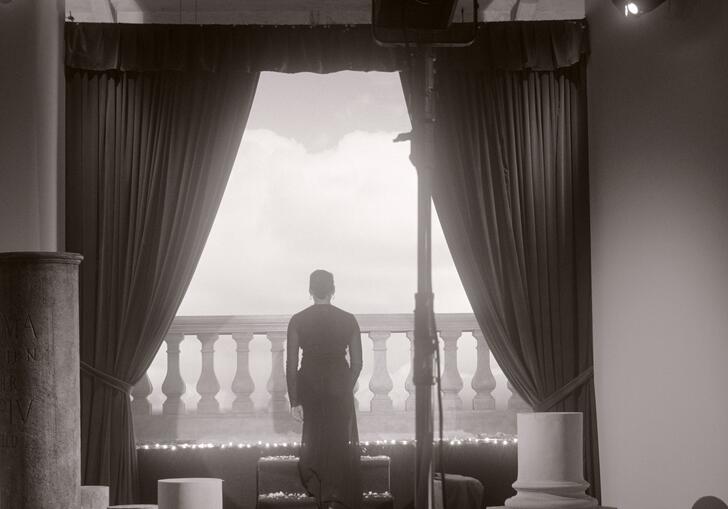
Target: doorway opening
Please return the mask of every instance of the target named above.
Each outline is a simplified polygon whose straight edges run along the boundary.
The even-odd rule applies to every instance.
[[[416,172],[409,159],[409,143],[392,143],[397,134],[412,129],[397,73],[340,72],[326,75],[262,73],[251,113],[232,173],[209,238],[175,322],[195,323],[194,317],[204,317],[208,326],[213,316],[222,324],[215,341],[212,372],[195,336],[201,331],[191,325],[180,345],[179,366],[186,414],[195,414],[201,391],[214,392],[222,414],[241,416],[271,412],[286,402],[280,335],[291,315],[311,304],[308,294],[308,274],[319,267],[334,272],[337,290],[333,304],[362,317],[364,366],[357,391],[361,438],[414,438],[409,334],[400,323],[412,316],[416,286]],[[479,360],[472,328],[478,328],[436,217],[433,213],[433,282],[436,312],[462,328],[460,336],[443,337],[445,345],[443,382],[447,409],[463,413],[446,426],[446,433],[455,436],[512,431],[500,413],[490,421],[474,410],[485,410],[477,400],[487,393],[494,398],[493,409],[507,413],[512,396],[492,356]],[[235,424],[215,430],[192,430],[179,422],[173,432],[183,435],[191,433],[197,439],[224,440],[297,439],[299,431],[293,426],[266,431],[264,422],[255,427],[255,436],[229,436]],[[164,412],[165,393],[162,384],[169,372],[169,356],[162,347],[147,373],[153,388],[148,398],[155,412]],[[382,429],[378,413],[389,408],[398,416],[389,420],[391,429]],[[245,324],[248,340],[231,333],[230,322]],[[369,332],[363,322],[373,323],[378,331],[390,329],[387,338]],[[473,377],[494,377],[495,388],[486,387]],[[140,442],[145,440],[144,424],[135,426]],[[466,412],[475,425],[462,424]],[[165,439],[188,439],[192,436],[178,436]],[[241,340],[247,350],[241,358]],[[257,320],[270,326],[250,325]]]

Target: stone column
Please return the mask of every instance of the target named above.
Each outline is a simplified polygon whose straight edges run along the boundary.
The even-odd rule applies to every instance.
[[[476,394],[473,399],[472,406],[474,410],[494,410],[496,406],[495,398],[491,395],[496,386],[496,381],[490,367],[490,351],[481,331],[477,330],[472,333],[476,340],[477,356],[477,361],[476,370],[471,381],[471,386],[474,390]]]
[[[219,334],[198,334],[197,337],[201,344],[201,350],[202,360],[201,373],[196,388],[201,397],[197,406],[197,412],[200,414],[215,414],[220,412],[219,403],[216,396],[220,389],[220,386],[216,376],[214,365],[214,344],[219,338]]]
[[[166,415],[181,415],[186,413],[186,407],[184,401],[180,398],[186,393],[186,385],[181,375],[180,366],[180,345],[184,338],[184,334],[178,333],[175,333],[166,335],[165,340],[167,344],[167,370],[165,378],[162,385],[162,392],[166,397],[163,406],[162,412]]]
[[[440,335],[444,344],[443,351],[444,363],[441,383],[443,395],[443,410],[459,410],[462,406],[462,401],[459,394],[463,386],[463,381],[458,369],[457,360],[457,343],[462,334],[461,330],[443,330]]]
[[[251,396],[255,388],[255,384],[250,374],[249,365],[249,345],[253,338],[253,332],[245,332],[241,333],[233,333],[232,336],[237,345],[237,364],[236,371],[231,388],[236,397],[232,404],[233,411],[237,413],[252,413],[254,410],[254,406]]]
[[[131,395],[133,399],[131,403],[131,408],[133,415],[152,415],[152,406],[148,398],[153,393],[153,387],[150,379],[147,373],[145,373],[138,383],[132,388]]]
[[[518,442],[518,479],[512,486],[517,491],[516,495],[506,500],[505,506],[520,509],[584,509],[597,507],[597,501],[584,493],[590,484],[584,480],[583,461],[583,441],[582,414],[577,412],[554,412],[550,413],[539,413],[517,414]]]
[[[405,389],[408,394],[408,396],[405,402],[405,411],[413,411],[415,408],[415,402],[416,398],[415,393],[416,390],[413,381],[414,353],[414,331],[408,331],[406,334],[410,344],[410,367],[407,378],[405,382]]]
[[[0,508],[29,509],[79,506],[80,469],[79,335],[78,312],[78,267],[82,256],[68,253],[19,253],[0,253],[0,457]]]
[[[354,386],[353,390],[354,398],[354,407],[358,412],[360,404],[358,399],[357,394],[359,390],[359,381],[358,379]]]
[[[0,210],[0,251],[54,251],[64,248],[64,211],[63,184],[65,148],[64,141],[64,59],[63,54],[64,0],[0,0],[0,100]]]
[[[274,413],[282,413],[289,411],[289,404],[286,396],[287,388],[284,366],[284,353],[285,349],[284,345],[286,338],[286,332],[268,332],[267,337],[271,343],[271,373],[266,387],[271,397],[269,404],[270,411]]]
[[[388,371],[387,362],[387,348],[386,343],[391,334],[390,332],[379,332],[376,331],[368,333],[373,343],[373,369],[369,387],[373,394],[370,407],[372,412],[389,411],[393,410],[393,402],[389,394],[393,388],[393,382]]]

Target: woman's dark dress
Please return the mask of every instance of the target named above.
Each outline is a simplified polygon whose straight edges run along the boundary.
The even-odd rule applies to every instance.
[[[292,406],[302,405],[304,418],[299,468],[301,479],[309,494],[317,499],[321,507],[360,509],[361,503],[360,457],[357,425],[354,404],[353,388],[362,366],[361,340],[359,326],[353,315],[329,304],[315,304],[293,316],[288,327],[287,357],[286,370],[289,398]],[[301,366],[298,370],[298,348],[302,350]],[[345,360],[348,349],[351,365]]]

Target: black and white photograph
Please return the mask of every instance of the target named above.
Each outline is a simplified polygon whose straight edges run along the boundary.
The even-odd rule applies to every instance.
[[[728,0],[0,0],[0,509],[728,509]]]

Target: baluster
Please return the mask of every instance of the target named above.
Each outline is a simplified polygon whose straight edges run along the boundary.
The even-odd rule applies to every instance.
[[[266,386],[271,398],[269,402],[269,407],[270,411],[275,413],[288,411],[289,407],[286,395],[287,391],[287,387],[284,368],[284,344],[286,337],[286,332],[268,332],[267,337],[271,344],[271,373]]]
[[[409,339],[410,347],[410,369],[405,384],[405,389],[408,393],[408,396],[405,402],[405,410],[410,411],[414,410],[416,397],[415,394],[415,386],[413,382],[414,351],[414,331],[408,331],[405,336]]]
[[[141,379],[132,389],[131,394],[133,398],[131,405],[133,415],[152,415],[152,406],[148,399],[149,395],[153,392],[153,387],[147,372]]]
[[[255,388],[255,385],[249,370],[249,344],[253,337],[253,332],[243,332],[241,333],[233,333],[232,336],[237,345],[237,366],[236,371],[231,388],[236,397],[232,404],[232,411],[238,413],[251,413],[255,410],[251,396]]]
[[[372,376],[369,383],[369,388],[373,394],[370,404],[370,408],[372,412],[392,411],[393,407],[393,403],[389,393],[393,388],[393,382],[388,371],[387,362],[387,348],[386,343],[391,334],[390,332],[369,332],[369,336],[373,343],[373,367]]]
[[[518,412],[529,412],[533,410],[530,407],[521,397],[517,392],[509,380],[507,382],[507,387],[511,394],[509,398],[507,403],[508,409]]]
[[[180,344],[184,339],[184,334],[169,334],[164,338],[167,345],[167,370],[165,378],[162,385],[162,391],[166,398],[163,404],[162,412],[166,415],[176,415],[185,414],[186,410],[185,404],[180,397],[186,392],[186,386],[180,371]]]
[[[471,381],[471,386],[475,392],[472,404],[473,410],[494,410],[496,405],[495,399],[492,395],[492,391],[496,388],[496,381],[492,373],[490,365],[490,351],[482,333],[479,329],[472,333],[476,340],[477,356],[477,364],[475,372]]]
[[[216,376],[214,365],[214,344],[219,339],[219,334],[198,334],[197,337],[201,344],[202,366],[201,373],[196,388],[201,397],[197,406],[197,413],[210,414],[219,413],[220,409],[216,396],[220,389],[220,386]]]
[[[460,409],[462,406],[462,401],[459,394],[463,387],[463,381],[458,369],[457,360],[457,343],[462,334],[462,331],[456,330],[444,330],[440,334],[444,344],[444,363],[441,382],[443,395],[443,409]]]

